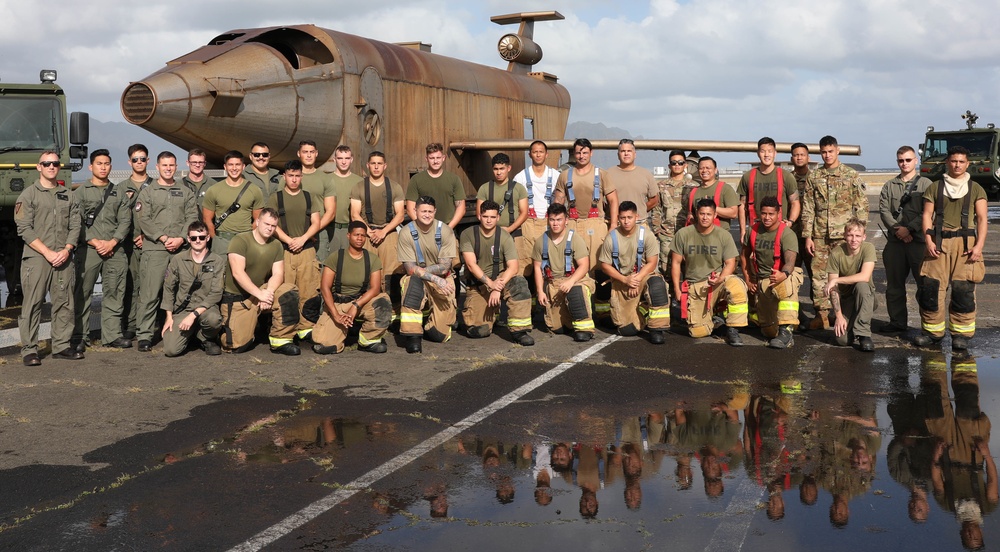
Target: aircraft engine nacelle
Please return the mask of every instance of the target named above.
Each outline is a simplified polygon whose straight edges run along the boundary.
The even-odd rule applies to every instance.
[[[511,33],[503,36],[498,43],[498,50],[501,58],[508,62],[517,63],[527,65],[533,65],[539,63],[542,58],[542,48],[532,40],[526,37]]]

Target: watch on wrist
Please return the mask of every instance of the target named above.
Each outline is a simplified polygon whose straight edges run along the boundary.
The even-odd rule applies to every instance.
[[[359,312],[360,310],[360,306],[356,301],[352,301],[351,303]]]

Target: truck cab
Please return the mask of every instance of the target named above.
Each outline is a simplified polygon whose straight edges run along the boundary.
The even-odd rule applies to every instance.
[[[1000,195],[1000,139],[1000,130],[991,123],[984,128],[975,128],[978,116],[968,111],[961,117],[966,120],[967,128],[962,130],[938,131],[932,127],[928,127],[924,142],[919,148],[921,157],[920,174],[934,181],[942,178],[946,171],[945,163],[948,149],[955,146],[962,146],[970,152],[969,159],[970,165],[968,171],[973,181],[981,185],[991,198]]]

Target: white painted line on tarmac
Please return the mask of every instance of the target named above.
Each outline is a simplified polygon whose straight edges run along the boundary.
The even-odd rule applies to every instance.
[[[729,552],[741,550],[758,505],[761,501],[765,490],[748,476],[740,484],[736,490],[735,495],[726,508],[723,519],[714,532],[711,540],[704,550],[707,552]]]
[[[566,362],[562,363],[446,429],[345,485],[340,489],[316,501],[261,532],[244,542],[230,549],[230,552],[242,552],[257,551],[288,534],[378,481],[403,467],[495,413],[499,411],[593,355],[620,338],[620,336],[612,335],[584,350]]]
[[[18,328],[16,327],[9,329],[0,331],[0,348],[14,347],[20,345],[20,336]],[[51,336],[51,323],[47,322],[39,324],[38,340],[48,340]]]

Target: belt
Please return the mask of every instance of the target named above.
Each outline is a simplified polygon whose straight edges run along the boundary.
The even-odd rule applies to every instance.
[[[334,293],[333,296],[335,303],[350,303],[356,300],[362,296],[361,293],[354,295],[348,295],[338,294]]]
[[[216,236],[225,239],[230,240],[240,233],[238,232],[230,232],[226,231],[228,232],[216,232]]]
[[[349,225],[349,223],[334,223],[333,226],[336,229],[346,229]]]

